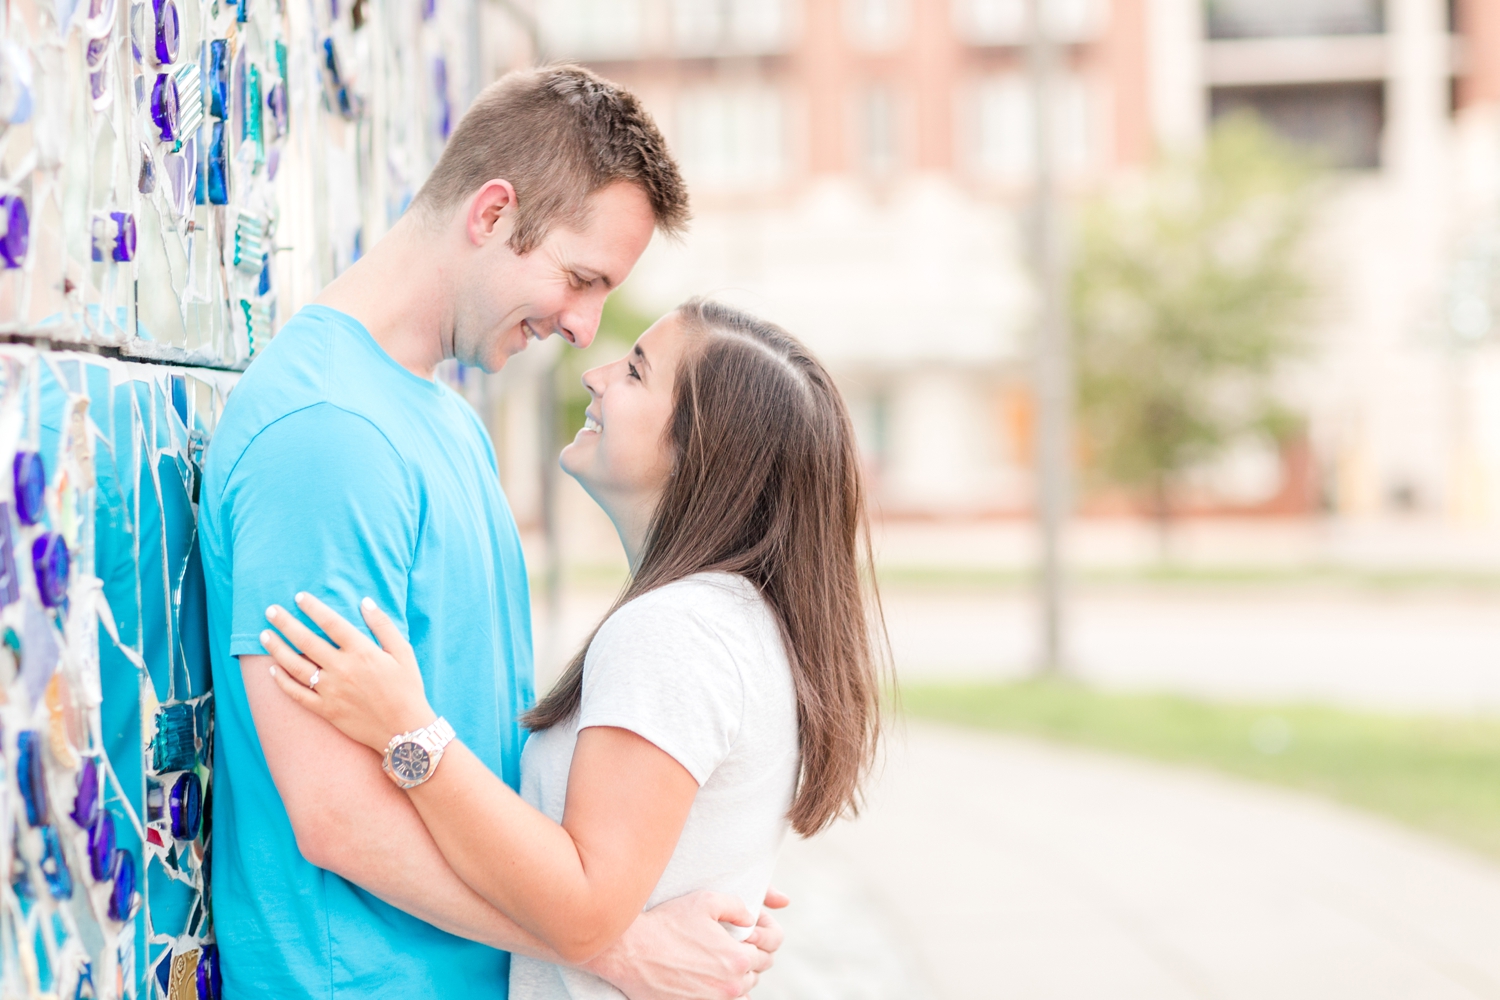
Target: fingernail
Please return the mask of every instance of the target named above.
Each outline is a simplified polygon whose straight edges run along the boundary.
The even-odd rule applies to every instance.
[[[274,605],[268,607],[265,614],[268,619],[274,619],[280,610],[278,606]]]
[[[273,677],[275,677],[277,669],[274,664],[269,667],[269,674]]]
[[[263,646],[268,646],[272,640],[273,634],[270,630],[265,630],[260,633],[259,637]]]
[[[299,592],[295,595],[295,599],[299,604],[305,602],[310,596],[305,592]]]
[[[361,606],[366,610],[375,610],[375,604],[372,599],[368,597],[364,597],[361,602]]]

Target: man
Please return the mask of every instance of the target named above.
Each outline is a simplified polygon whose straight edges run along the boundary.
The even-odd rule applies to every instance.
[[[510,75],[480,94],[411,209],[369,253],[287,324],[236,386],[205,459],[200,531],[208,587],[216,716],[212,898],[227,997],[417,998],[506,997],[510,950],[549,958],[549,950],[473,893],[450,869],[404,794],[382,773],[380,760],[286,698],[275,686],[259,639],[266,607],[307,589],[356,622],[358,601],[367,595],[392,614],[417,650],[430,698],[467,745],[514,788],[523,741],[515,718],[533,702],[527,583],[517,531],[499,486],[494,454],[472,409],[432,377],[444,358],[495,371],[532,339],[558,334],[580,349],[593,341],[605,296],[627,276],[657,228],[675,233],[687,219],[686,189],[658,131],[633,96],[579,68],[561,67]],[[589,966],[635,999],[743,994],[769,962],[781,932],[765,917],[751,945],[735,943],[717,921],[753,921],[728,897],[703,892],[644,914],[620,942]]]

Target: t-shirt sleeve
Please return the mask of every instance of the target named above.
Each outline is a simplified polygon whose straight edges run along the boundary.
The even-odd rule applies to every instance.
[[[622,607],[602,626],[590,648],[585,668],[579,727],[604,726],[622,728],[641,736],[674,758],[702,785],[730,752],[738,736],[744,705],[743,685],[739,670],[725,643],[712,625],[712,616],[701,609],[685,607],[660,591]]]
[[[291,413],[262,430],[246,449],[230,475],[225,492],[223,521],[232,551],[232,613],[231,656],[265,653],[258,635],[268,627],[264,611],[273,602],[295,612],[294,595],[301,590],[318,597],[351,622],[364,627],[357,604],[368,595],[406,632],[408,583],[421,511],[416,481],[388,439],[368,420],[332,405],[320,404]]]

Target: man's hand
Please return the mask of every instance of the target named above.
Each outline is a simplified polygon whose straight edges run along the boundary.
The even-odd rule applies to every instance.
[[[784,932],[781,926],[767,910],[784,908],[790,904],[790,898],[773,887],[769,887],[763,903],[763,909],[757,922],[755,931],[747,938],[745,943],[753,944],[762,951],[771,954],[778,950],[784,939]]]
[[[772,952],[781,944],[782,933],[775,921],[764,915],[748,942],[738,942],[725,931],[720,922],[746,927],[755,923],[740,899],[725,894],[705,891],[671,900],[643,913],[616,943],[584,967],[612,984],[633,1000],[733,1000],[747,995],[773,961]]]

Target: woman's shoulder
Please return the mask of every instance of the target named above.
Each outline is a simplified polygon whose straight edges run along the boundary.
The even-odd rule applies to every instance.
[[[658,626],[671,628],[696,627],[727,638],[748,628],[758,631],[768,626],[775,630],[775,620],[768,605],[754,584],[743,576],[724,572],[705,572],[694,574],[650,590],[621,606],[604,625],[610,629],[626,627],[636,628]]]
[[[692,610],[716,608],[734,608],[763,603],[763,599],[754,584],[742,576],[725,572],[699,572],[654,588],[634,598],[621,607],[616,613],[628,611],[654,613],[669,609]]]

